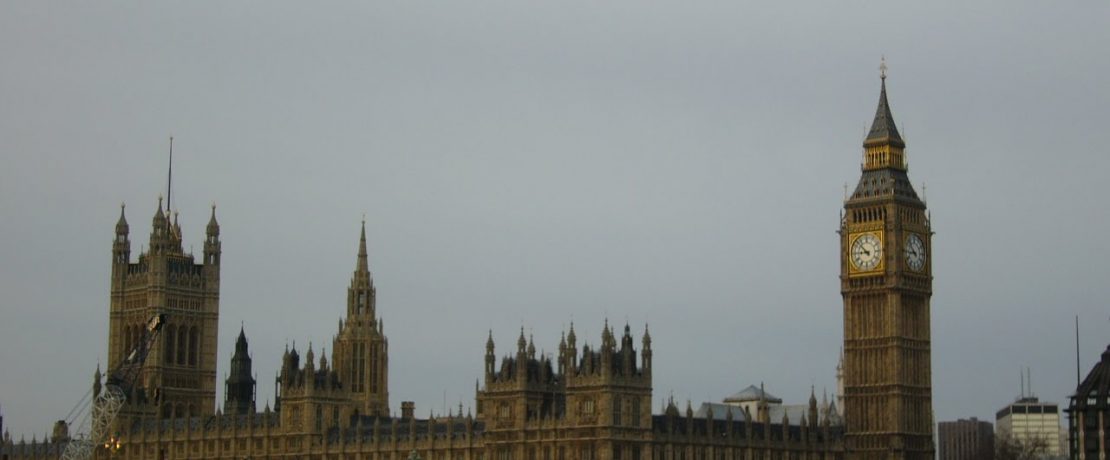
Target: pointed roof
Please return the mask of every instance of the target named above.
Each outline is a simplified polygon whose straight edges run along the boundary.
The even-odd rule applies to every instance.
[[[755,401],[764,400],[771,403],[782,403],[781,399],[773,395],[754,385],[750,385],[750,386],[728,397],[723,401],[726,403],[734,403]]]
[[[368,264],[368,260],[366,242],[365,223],[365,219],[363,219],[361,229],[358,258],[356,269],[357,272],[362,273],[369,273]]]
[[[127,234],[129,231],[129,226],[127,221],[125,217],[125,203],[120,203],[121,212],[120,217],[116,225],[116,230],[117,234]]]
[[[207,235],[219,235],[219,224],[218,224],[215,212],[216,212],[216,204],[213,202],[211,206],[211,216],[206,228]]]
[[[898,131],[895,124],[888,101],[885,82],[886,78],[885,71],[885,62],[881,67],[882,71],[881,78],[881,91],[876,114],[866,140],[864,142],[864,146],[881,145],[888,144],[900,147],[905,147],[905,144]]]
[[[153,224],[156,226],[165,226],[167,223],[167,215],[163,213],[162,202],[163,204],[163,197],[159,195],[158,200],[158,205],[157,210],[153,218]]]
[[[248,347],[247,340],[245,334],[244,325],[241,324],[241,329],[236,342],[236,350],[235,354],[238,355],[241,349],[245,353]]]
[[[1076,393],[1072,398],[1072,407],[1085,407],[1089,405],[1092,400],[1097,401],[1094,405],[1103,404],[1100,407],[1104,408],[1110,405],[1107,398],[1110,397],[1110,345],[1108,345],[1105,351],[1101,354],[1101,361],[1095,365],[1077,388]]]

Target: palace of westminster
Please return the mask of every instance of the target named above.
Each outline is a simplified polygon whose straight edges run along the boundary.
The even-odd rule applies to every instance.
[[[178,221],[158,202],[146,251],[132,258],[130,227],[121,210],[112,245],[108,369],[116,369],[145,338],[145,323],[155,314],[165,321],[111,430],[112,442],[93,451],[96,458],[155,459],[203,459],[286,458],[390,460],[585,460],[932,459],[934,455],[930,349],[931,231],[925,204],[908,181],[903,141],[890,114],[884,75],[875,118],[863,145],[862,175],[853,193],[846,199],[839,229],[844,328],[840,397],[820,404],[812,393],[806,405],[786,406],[761,388],[751,387],[721,402],[680,409],[671,401],[660,413],[652,414],[653,343],[646,327],[638,341],[629,329],[602,328],[600,346],[579,345],[572,325],[558,345],[556,356],[539,355],[522,333],[512,353],[498,360],[491,334],[485,349],[484,378],[476,390],[476,413],[452,413],[424,419],[415,417],[413,402],[403,402],[398,415],[389,403],[389,346],[379,318],[363,229],[346,305],[329,357],[287,348],[275,384],[275,405],[257,408],[247,338],[239,331],[220,411],[216,400],[221,244],[215,209],[207,226],[201,261],[183,250]],[[52,440],[16,443],[0,439],[0,455],[4,460],[58,458],[69,435],[63,422]],[[103,391],[99,368],[92,392]]]

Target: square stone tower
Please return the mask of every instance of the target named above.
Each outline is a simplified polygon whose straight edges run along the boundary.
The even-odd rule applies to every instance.
[[[932,289],[931,256],[931,226],[924,201],[917,196],[908,177],[904,151],[905,145],[896,128],[887,99],[885,63],[882,67],[882,87],[875,119],[864,144],[864,159],[861,177],[853,194],[846,201],[840,228],[841,250],[841,285],[844,313],[844,402],[846,429],[846,446],[850,458],[869,459],[934,459],[930,342],[930,301]]]
[[[161,337],[156,341],[137,380],[128,412],[138,415],[157,415],[161,418],[212,415],[215,409],[216,368],[221,246],[214,205],[206,231],[201,262],[197,262],[192,254],[183,252],[181,230],[176,214],[164,209],[160,197],[158,208],[153,218],[148,248],[132,263],[129,229],[122,207],[113,242],[110,305],[108,369],[115,369],[143,338],[144,325],[154,315],[163,314],[165,319]]]

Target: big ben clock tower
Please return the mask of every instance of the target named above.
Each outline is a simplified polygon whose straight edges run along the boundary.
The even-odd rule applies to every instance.
[[[851,197],[847,199],[839,233],[841,240],[841,288],[844,305],[844,338],[846,447],[851,459],[934,459],[931,384],[930,331],[931,263],[931,227],[924,202],[915,192],[908,177],[904,152],[905,146],[893,120],[886,93],[886,63],[881,68],[882,85],[877,111],[864,145],[864,158],[861,177]]]

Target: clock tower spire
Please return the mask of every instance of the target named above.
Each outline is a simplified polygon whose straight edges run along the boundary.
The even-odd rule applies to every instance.
[[[931,225],[927,216],[925,203],[915,192],[908,178],[904,152],[906,146],[895,125],[886,92],[886,67],[885,59],[881,69],[881,92],[873,124],[863,144],[864,158],[860,181],[847,201],[839,232],[841,241],[841,286],[844,308],[844,381],[845,440],[850,459],[933,459],[934,455],[931,386],[930,328],[931,268]]]

